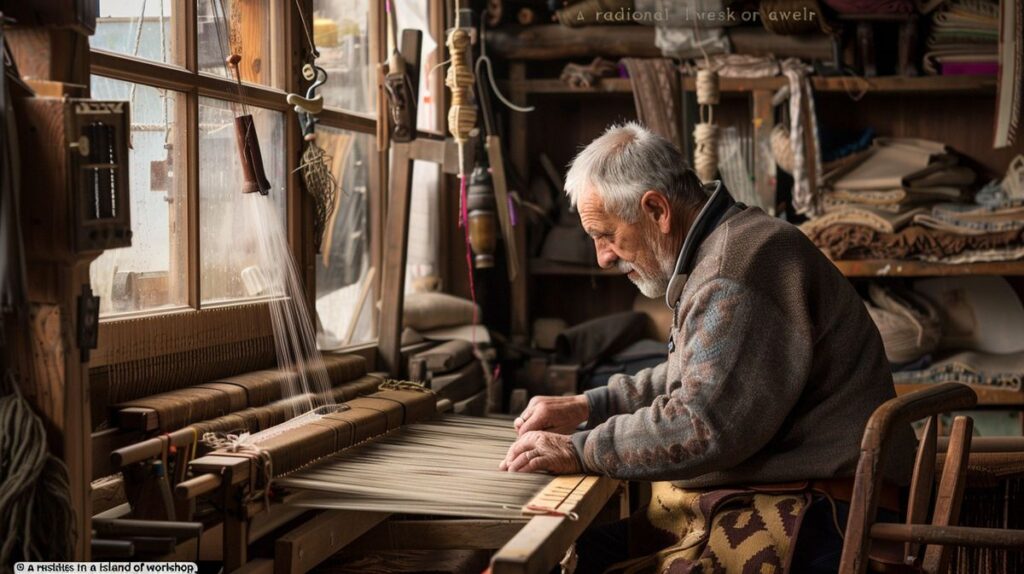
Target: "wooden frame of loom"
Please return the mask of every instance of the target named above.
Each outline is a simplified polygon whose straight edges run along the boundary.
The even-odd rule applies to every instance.
[[[303,511],[272,503],[269,508],[260,500],[250,497],[246,503],[246,493],[258,492],[259,484],[253,482],[261,462],[252,458],[213,453],[189,464],[194,477],[178,484],[175,494],[184,509],[199,496],[211,496],[224,506],[224,519],[220,535],[226,571],[290,573],[305,573],[340,550],[423,549],[469,549],[498,550],[492,561],[494,573],[546,573],[560,561],[567,549],[619,489],[620,482],[606,477],[575,475],[554,477],[526,506],[549,509],[550,513],[524,517],[520,520],[476,519],[398,519],[386,512],[339,510],[312,511],[312,518],[278,537],[274,544],[274,559],[249,561],[248,549],[265,534],[296,518]],[[350,401],[353,409],[331,416],[366,422],[379,419],[381,412],[371,413],[366,407],[375,404],[383,409],[380,396],[404,397],[403,415],[394,410],[386,426],[363,429],[371,434],[344,436],[338,446],[355,445],[370,437],[379,436],[397,427],[429,417],[433,408],[433,397],[412,391],[390,391]],[[624,516],[629,504],[623,496],[619,516]],[[292,461],[287,468],[306,463]],[[286,495],[282,502],[287,503],[292,497]]]

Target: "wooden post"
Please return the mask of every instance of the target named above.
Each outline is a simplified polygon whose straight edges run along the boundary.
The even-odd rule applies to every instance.
[[[399,376],[401,368],[400,346],[407,256],[408,230],[412,185],[413,160],[411,156],[411,143],[395,143],[392,147],[392,163],[391,188],[385,233],[386,252],[384,256],[379,337],[381,368],[395,376]]]
[[[753,130],[755,190],[764,205],[768,207],[768,213],[773,216],[775,212],[775,179],[774,175],[775,161],[770,150],[771,133],[774,126],[774,117],[772,101],[772,92],[768,90],[753,90],[752,95],[752,126]]]
[[[529,339],[528,290],[528,279],[526,226],[522,223],[515,228],[516,250],[519,257],[519,272],[511,285],[511,311],[510,330],[513,340],[522,343]],[[511,162],[525,185],[529,185],[529,164],[526,146],[527,128],[527,118],[525,114],[516,113],[510,114],[509,145]],[[525,81],[526,77],[526,63],[521,61],[512,61],[509,66],[510,74],[509,83],[511,87],[510,98],[517,105],[526,105]],[[528,190],[517,190],[522,196]]]

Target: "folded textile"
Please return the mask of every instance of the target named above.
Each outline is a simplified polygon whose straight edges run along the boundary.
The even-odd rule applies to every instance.
[[[943,332],[940,349],[971,350],[990,353],[1007,353],[1024,352],[1024,308],[1013,287],[1005,278],[992,276],[961,276],[924,279],[915,282],[914,289],[936,303],[942,317]]]
[[[835,203],[843,202],[865,206],[895,206],[914,205],[931,201],[947,201],[959,199],[963,193],[960,189],[952,187],[932,187],[928,188],[880,190],[837,190],[826,192],[824,198]]]
[[[584,373],[589,371],[602,359],[611,354],[617,353],[645,336],[648,328],[648,317],[643,313],[628,311],[609,315],[581,323],[563,331],[556,340],[556,361],[561,364],[579,364]]]
[[[440,328],[471,324],[479,315],[479,310],[476,304],[469,300],[443,293],[433,292],[410,293],[405,296],[403,308],[403,325],[421,332]]]
[[[808,237],[833,260],[856,259],[911,259],[927,257],[943,258],[957,255],[969,250],[985,250],[1005,248],[1019,244],[1024,238],[1019,230],[979,235],[967,235],[936,230],[916,225],[908,226],[894,233],[881,232],[864,225],[838,224],[811,230]]]
[[[942,185],[938,182],[948,177],[955,181],[960,181],[963,172],[948,170],[956,164],[956,157],[951,155],[945,145],[927,140],[907,138],[876,138],[870,154],[859,164],[838,173],[825,174],[825,183],[836,190],[884,190],[909,187],[927,182],[933,185]]]
[[[439,376],[435,376],[431,379],[430,387],[439,397],[448,399],[454,402],[466,399],[474,395],[484,388],[483,365],[477,361],[471,361],[455,372]]]
[[[869,300],[865,301],[866,308],[879,330],[888,360],[892,363],[904,363],[913,361],[935,350],[941,337],[941,318],[933,303],[923,296],[909,289],[892,287],[885,287],[873,282],[868,288]]]
[[[959,264],[974,263],[1015,261],[1024,259],[1024,246],[1010,247],[989,249],[965,250],[956,255],[939,257],[926,255],[917,258],[923,261],[950,264]]]
[[[678,72],[674,62],[666,58],[661,59],[623,58],[621,62],[628,72],[631,81],[638,120],[654,132],[666,138],[678,148],[683,150],[683,140],[681,130],[681,117],[679,107],[681,99]]]
[[[1024,352],[1005,354],[995,354],[967,351],[955,354],[922,370],[897,372],[893,374],[894,383],[901,384],[940,383],[950,382],[997,387],[1001,389],[1021,391],[1024,386]]]
[[[990,207],[959,203],[947,203],[934,206],[930,213],[914,215],[914,223],[938,230],[971,235],[978,235],[1024,229],[1024,206],[1006,207]]]
[[[431,349],[416,354],[414,358],[424,360],[428,370],[436,374],[446,373],[463,366],[472,361],[474,355],[472,343],[462,340],[452,340],[443,343]]]
[[[828,227],[844,225],[849,226],[862,226],[881,233],[895,233],[902,229],[912,221],[914,216],[926,212],[925,208],[915,208],[899,213],[892,213],[881,210],[873,210],[866,207],[843,206],[829,210],[824,214],[808,221],[800,226],[806,235],[812,238]]]
[[[730,52],[730,42],[721,26],[725,23],[724,19],[712,18],[707,16],[725,14],[725,7],[722,0],[636,0],[634,14],[642,16],[637,19],[638,23],[655,26],[655,44],[666,58],[688,59]],[[651,15],[657,17],[645,17]]]

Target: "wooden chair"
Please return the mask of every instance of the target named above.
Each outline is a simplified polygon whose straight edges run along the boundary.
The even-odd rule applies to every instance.
[[[946,383],[895,398],[885,403],[874,412],[865,429],[850,508],[839,572],[843,574],[863,574],[867,572],[906,572],[936,574],[946,572],[951,546],[971,546],[997,548],[1024,548],[1024,531],[957,526],[965,486],[973,423],[969,417],[959,416],[954,418],[938,488],[933,507],[932,492],[935,480],[938,420],[939,414],[973,407],[977,400],[975,393],[966,385]],[[911,485],[905,524],[875,523],[882,478],[882,463],[886,460],[888,439],[893,430],[925,418],[927,420],[917,453]],[[932,505],[931,520],[927,516]]]

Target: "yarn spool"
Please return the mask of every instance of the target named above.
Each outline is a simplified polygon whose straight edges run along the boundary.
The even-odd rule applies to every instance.
[[[706,182],[714,179],[718,170],[718,148],[719,130],[717,125],[713,123],[713,106],[718,104],[720,100],[720,92],[717,72],[706,69],[698,71],[695,84],[697,101],[700,107],[700,122],[695,125],[694,132],[695,147],[694,152],[694,164],[697,175],[702,181]]]
[[[696,124],[694,131],[695,148],[694,155],[695,170],[701,181],[706,182],[713,180],[718,170],[718,145],[719,129],[716,124],[703,122]]]
[[[471,41],[469,34],[464,29],[458,28],[450,33],[447,41],[447,45],[451,55],[452,63],[447,72],[445,83],[452,91],[452,100],[448,115],[448,120],[450,132],[457,143],[464,144],[470,138],[470,133],[476,124],[476,108],[471,99],[474,77],[468,58]]]

